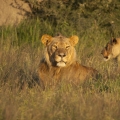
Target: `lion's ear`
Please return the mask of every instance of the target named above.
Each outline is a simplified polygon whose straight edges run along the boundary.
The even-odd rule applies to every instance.
[[[113,44],[117,44],[117,42],[116,38],[112,38],[111,43]]]
[[[79,39],[78,36],[74,35],[75,36],[70,37],[70,41],[71,45],[75,46],[78,42]]]
[[[46,47],[52,40],[52,36],[46,34],[41,37],[41,41]]]

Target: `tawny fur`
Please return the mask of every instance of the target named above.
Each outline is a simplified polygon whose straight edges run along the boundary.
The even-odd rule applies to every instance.
[[[101,53],[103,56],[105,61],[107,61],[111,59],[116,59],[118,63],[119,61],[120,63],[120,38],[112,38],[106,45],[104,49],[103,49]]]
[[[76,51],[74,47],[77,43],[78,42],[78,38],[77,36],[73,36],[69,38],[63,37],[65,36],[60,36],[52,37],[48,35],[43,35],[41,39],[42,42],[45,46],[44,54],[44,58],[41,60],[38,71],[39,77],[39,78],[43,83],[45,87],[49,84],[53,84],[57,83],[62,80],[68,81],[74,84],[77,84],[91,78],[96,77],[97,73],[98,73],[97,70],[93,69],[94,68],[84,66],[79,63],[76,58]]]

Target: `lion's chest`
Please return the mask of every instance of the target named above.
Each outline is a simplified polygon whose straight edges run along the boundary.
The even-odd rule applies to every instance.
[[[85,70],[81,70],[84,69],[85,69],[85,68],[81,66],[81,67],[79,66],[78,68],[78,65],[71,65],[73,66],[65,67],[49,67],[51,68],[45,67],[45,66],[41,68],[40,73],[40,78],[45,82],[54,82],[52,81],[56,82],[60,81],[64,80],[62,81],[76,82],[80,80],[84,80],[86,78],[86,74]]]
[[[43,79],[47,81],[53,81],[51,80],[60,81],[58,80],[63,79],[67,78],[66,75],[69,76],[67,75],[68,73],[66,70],[66,68],[52,67],[53,68],[48,68],[47,70],[42,72],[42,76],[45,77]]]

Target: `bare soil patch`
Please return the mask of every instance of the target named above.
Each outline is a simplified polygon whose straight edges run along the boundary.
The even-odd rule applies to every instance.
[[[0,7],[0,26],[5,25],[11,25],[20,23],[21,20],[27,17],[27,14],[31,12],[31,10],[28,4],[23,1],[19,0],[1,0]]]

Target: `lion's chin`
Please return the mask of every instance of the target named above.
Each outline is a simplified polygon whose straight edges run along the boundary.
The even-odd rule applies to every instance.
[[[59,67],[65,67],[66,66],[65,62],[58,62],[57,65]]]
[[[104,58],[104,61],[108,61],[109,59]]]

